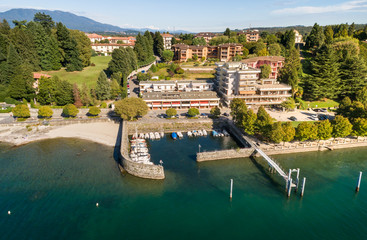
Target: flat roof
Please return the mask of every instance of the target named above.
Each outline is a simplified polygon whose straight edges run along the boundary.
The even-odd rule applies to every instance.
[[[277,84],[265,84],[256,86],[261,90],[272,89],[287,89],[291,90],[291,86],[284,84],[281,83]]]
[[[150,81],[144,81],[139,83],[139,85],[144,84],[174,84],[179,83],[194,83],[192,84],[199,83],[213,83],[213,81],[209,79],[205,79],[203,80],[168,80]]]
[[[193,99],[220,99],[215,91],[204,91],[202,92],[160,92],[144,93],[143,96],[143,100],[173,100],[178,99],[176,100]]]

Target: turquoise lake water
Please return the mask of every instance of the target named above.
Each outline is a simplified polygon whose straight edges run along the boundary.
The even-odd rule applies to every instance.
[[[226,148],[236,148],[236,144],[229,138],[200,137],[173,141],[169,138],[149,143],[151,155],[155,162],[164,161],[166,179],[162,181],[146,180],[120,173],[114,158],[113,148],[82,140],[72,139],[58,139],[41,141],[18,147],[0,144],[0,239],[367,239],[367,177],[363,177],[360,192],[356,194],[355,189],[359,171],[365,171],[367,166],[367,148],[364,148],[273,156],[286,169],[299,167],[301,178],[307,177],[305,195],[302,199],[295,193],[288,199],[285,195],[283,181],[275,175],[271,175],[248,158],[199,163],[195,163],[195,154],[200,143],[202,151]],[[234,179],[233,200],[229,200],[230,178]],[[259,157],[258,163],[263,163]],[[12,214],[8,215],[8,209]]]

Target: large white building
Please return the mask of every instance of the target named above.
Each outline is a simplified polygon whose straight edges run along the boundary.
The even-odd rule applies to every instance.
[[[212,108],[219,105],[219,100],[220,100],[215,91],[213,91],[214,87],[214,83],[209,80],[186,80],[168,81],[162,80],[164,81],[151,81],[141,82],[139,85],[143,99],[151,109],[166,109],[170,108],[185,109],[193,107],[200,108]]]
[[[172,39],[174,36],[170,34],[161,34],[161,35],[163,39],[164,49],[166,50],[170,50],[172,46]]]
[[[247,64],[239,62],[229,62],[227,63],[217,63],[215,85],[219,95],[221,96],[224,103],[228,106],[234,98],[240,98],[245,100],[247,105],[273,105],[281,103],[291,96],[291,87],[285,84],[281,84],[274,79],[260,79],[260,69],[248,67]]]

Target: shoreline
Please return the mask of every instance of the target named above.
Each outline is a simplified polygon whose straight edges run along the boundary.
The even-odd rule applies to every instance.
[[[0,142],[1,142],[15,146],[25,145],[29,143],[43,140],[61,138],[75,138],[87,140],[108,146],[113,147],[115,146],[116,140],[118,134],[119,124],[112,122],[79,123],[57,126],[44,126],[32,125],[28,127],[26,126],[5,126],[7,127],[0,126]]]

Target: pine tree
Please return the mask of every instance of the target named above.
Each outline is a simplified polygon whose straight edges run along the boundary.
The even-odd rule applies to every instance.
[[[159,56],[161,57],[164,50],[164,47],[163,38],[160,33],[160,32],[157,31],[155,34],[155,36],[153,40],[154,40],[154,51],[155,55]]]
[[[367,85],[366,79],[367,73],[367,69],[365,64],[361,58],[354,56],[346,59],[341,63],[339,71],[340,71],[341,85],[341,90],[340,97],[348,96],[352,99],[356,99],[356,93],[360,90]]]
[[[79,56],[82,61],[83,67],[86,67],[90,65],[91,61],[91,53],[92,55],[91,48],[91,43],[89,38],[82,32],[78,30],[70,30],[71,37],[75,39],[77,44],[77,48],[80,55]]]
[[[66,66],[66,71],[80,71],[83,69],[82,60],[80,59],[79,52],[77,48],[77,42],[72,38],[68,29],[61,23],[57,23],[57,29],[56,33],[58,42],[59,42],[59,46],[61,50],[62,56],[62,63],[65,68]]]
[[[323,46],[318,52],[315,58],[311,62],[312,70],[311,77],[309,80],[313,89],[309,90],[313,92],[309,93],[316,99],[328,98],[332,99],[336,97],[340,91],[340,82],[337,59],[336,59],[334,50],[329,46]]]
[[[3,19],[3,20],[0,24],[0,34],[9,35],[11,29],[9,23],[5,20],[7,19]]]
[[[101,71],[97,81],[96,89],[95,90],[96,96],[98,100],[106,100],[110,98],[110,91],[111,93],[110,82],[109,84],[106,74],[103,72],[105,71]]]
[[[55,100],[55,101],[58,106],[64,106],[68,104],[72,104],[74,102],[73,89],[73,85],[67,81],[65,80],[56,80]]]
[[[9,45],[7,60],[6,72],[6,76],[5,83],[9,83],[17,74],[18,73],[21,66],[21,59],[18,53],[12,44]]]
[[[36,22],[40,23],[46,32],[49,33],[51,32],[51,30],[55,25],[54,21],[53,21],[51,16],[44,13],[39,12],[34,15],[33,21]]]
[[[309,35],[306,40],[306,47],[310,49],[311,48],[318,48],[322,46],[325,40],[325,38],[322,27],[315,23]]]
[[[325,39],[325,43],[327,44],[331,44],[333,40],[334,36],[334,32],[331,26],[326,26],[325,30],[324,31]]]
[[[8,93],[11,98],[18,99],[18,100],[25,99],[29,100],[33,98],[34,90],[32,86],[33,79],[31,66],[26,64],[23,64],[18,67],[16,72],[15,73],[11,75]]]
[[[92,100],[90,96],[89,90],[86,84],[87,83],[83,83],[82,88],[80,93],[80,97],[82,102],[84,106],[88,106],[91,105]]]

